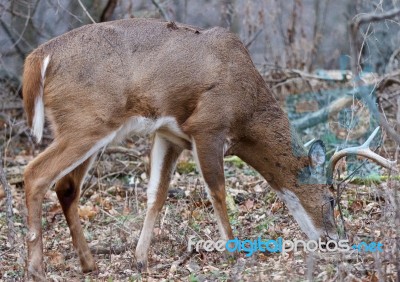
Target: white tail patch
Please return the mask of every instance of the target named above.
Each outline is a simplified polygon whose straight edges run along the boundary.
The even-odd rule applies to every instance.
[[[46,72],[50,59],[50,55],[47,55],[43,61],[41,69],[41,77],[40,86],[39,90],[40,92],[35,102],[34,114],[33,118],[32,129],[32,134],[35,136],[37,144],[41,142],[44,126],[45,116],[43,98],[44,85]]]

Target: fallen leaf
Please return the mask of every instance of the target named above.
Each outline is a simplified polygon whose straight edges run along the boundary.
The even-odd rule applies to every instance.
[[[244,204],[247,209],[247,210],[251,210],[252,209],[254,205],[254,201],[250,199],[247,199]]]
[[[272,213],[275,213],[283,207],[283,203],[279,201],[278,201],[274,203],[273,204],[271,208]]]
[[[124,215],[129,215],[131,212],[131,210],[129,206],[125,205],[122,213]]]
[[[356,200],[351,204],[350,208],[353,212],[357,212],[363,209],[363,202],[360,200]]]
[[[97,214],[97,210],[92,206],[82,206],[84,207],[79,207],[78,210],[79,217],[85,219],[92,219]]]
[[[63,264],[64,264],[64,257],[60,252],[54,251],[49,251],[47,254],[48,257],[50,258],[49,261],[51,265],[56,266]]]

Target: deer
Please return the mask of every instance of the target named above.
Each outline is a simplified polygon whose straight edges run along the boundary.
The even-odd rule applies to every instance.
[[[23,101],[28,124],[36,141],[41,142],[46,119],[52,131],[54,139],[48,147],[28,164],[24,172],[24,177],[27,212],[27,271],[35,279],[44,279],[42,229],[41,224],[43,199],[47,190],[54,186],[72,237],[72,241],[84,273],[96,270],[96,265],[83,233],[77,210],[82,183],[98,152],[112,142],[120,142],[130,134],[153,136],[150,158],[150,177],[147,190],[147,210],[135,253],[138,271],[148,271],[147,259],[154,226],[167,197],[168,186],[178,158],[183,150],[191,150],[206,187],[221,237],[225,240],[234,239],[227,212],[224,170],[224,156],[236,155],[260,173],[286,205],[304,233],[311,239],[338,239],[334,218],[335,200],[327,178],[325,148],[321,140],[314,141],[307,152],[284,112],[253,63],[247,50],[237,35],[221,27],[204,29],[182,24],[153,19],[128,19],[86,25],[68,32],[41,45],[26,57],[23,74]],[[394,163],[378,155],[367,148],[363,148],[363,155],[388,168],[394,168]],[[348,149],[344,152],[337,152],[332,159],[334,164],[345,155],[358,153]]]

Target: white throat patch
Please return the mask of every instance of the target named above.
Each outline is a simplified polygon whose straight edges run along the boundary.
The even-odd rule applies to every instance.
[[[312,220],[308,215],[301,204],[297,196],[291,191],[283,188],[281,191],[276,191],[279,198],[284,201],[290,212],[296,220],[300,226],[301,230],[306,233],[310,240],[318,240],[322,234],[322,232],[316,228]]]

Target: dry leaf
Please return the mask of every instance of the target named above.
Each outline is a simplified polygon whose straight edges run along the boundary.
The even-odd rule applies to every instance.
[[[5,197],[5,192],[2,186],[0,184],[0,199],[4,197]]]
[[[125,205],[122,213],[124,215],[129,215],[131,212],[131,210],[129,206]]]
[[[356,200],[351,204],[350,208],[353,212],[357,212],[363,209],[363,202],[360,200]]]
[[[49,251],[47,254],[48,258],[49,256],[49,261],[51,265],[56,266],[63,264],[64,264],[64,257],[60,252],[54,251]]]
[[[251,210],[254,206],[254,201],[250,199],[247,199],[244,204],[247,209],[247,210]]]
[[[84,207],[79,207],[78,210],[79,217],[85,219],[91,219],[97,214],[97,210],[92,206],[82,206]]]
[[[273,204],[271,208],[272,213],[275,213],[283,207],[283,203],[279,201],[278,201],[274,203]]]

